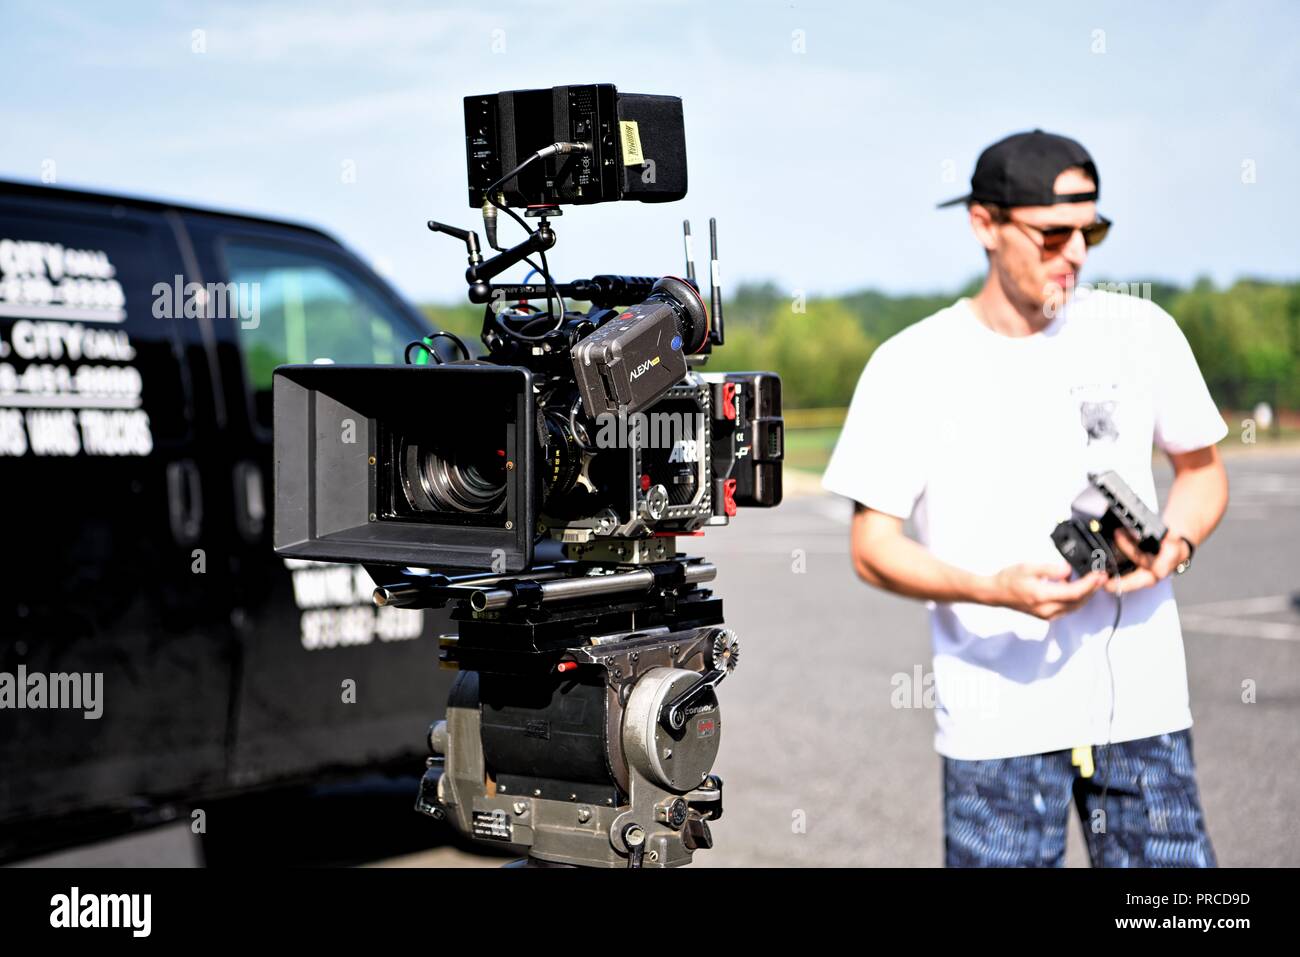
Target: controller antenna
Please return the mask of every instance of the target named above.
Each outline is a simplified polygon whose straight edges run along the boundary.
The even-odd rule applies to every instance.
[[[684,243],[686,266],[686,277],[692,284],[696,283],[695,263],[694,261],[691,225],[689,220],[683,220],[684,239]]]
[[[710,271],[712,315],[712,331],[711,336],[713,344],[720,346],[725,342],[724,332],[723,309],[720,282],[720,276],[717,246],[717,235],[716,218],[710,218]]]

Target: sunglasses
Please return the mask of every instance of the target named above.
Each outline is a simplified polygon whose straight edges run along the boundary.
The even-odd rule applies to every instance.
[[[1086,247],[1094,247],[1105,239],[1112,222],[1104,217],[1099,216],[1097,221],[1082,227],[1072,226],[1064,226],[1040,228],[1012,219],[1006,221],[1021,229],[1042,251],[1051,253],[1060,252],[1071,240],[1075,232],[1081,231]]]

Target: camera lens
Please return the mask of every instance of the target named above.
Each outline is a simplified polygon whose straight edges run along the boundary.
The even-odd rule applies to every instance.
[[[467,513],[489,513],[501,511],[504,507],[506,488],[505,451],[481,445],[473,448],[460,447],[450,450],[422,447],[415,444],[405,444],[401,456],[401,482],[408,502],[414,510]]]

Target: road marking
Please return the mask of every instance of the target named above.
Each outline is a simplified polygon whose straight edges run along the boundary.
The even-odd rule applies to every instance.
[[[1246,493],[1234,495],[1230,498],[1228,509],[1230,514],[1235,514],[1240,508],[1263,508],[1275,510],[1294,509],[1300,502],[1300,492],[1285,495],[1277,493],[1264,494],[1260,493]]]
[[[1239,489],[1255,492],[1300,494],[1300,482],[1293,476],[1285,473],[1267,472],[1246,473],[1232,479],[1231,486],[1235,489]]]
[[[1222,601],[1186,606],[1183,610],[1194,615],[1207,616],[1266,614],[1290,610],[1292,606],[1292,597],[1288,595],[1275,595]]]
[[[815,500],[814,509],[824,518],[839,526],[850,525],[853,513],[853,506],[848,500],[837,497],[833,498],[822,497]]]
[[[1245,620],[1240,616],[1271,614],[1290,611],[1295,607],[1291,595],[1274,595],[1220,601],[1185,607],[1178,612],[1183,629],[1200,633],[1225,637],[1243,637],[1271,640],[1300,641],[1300,625],[1284,622]]]
[[[1184,630],[1210,635],[1226,637],[1240,637],[1288,641],[1300,641],[1300,626],[1282,623],[1215,618],[1210,616],[1184,615],[1179,617]]]

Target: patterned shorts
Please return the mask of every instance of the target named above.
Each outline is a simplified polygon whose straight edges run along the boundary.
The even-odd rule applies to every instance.
[[[1084,779],[1069,750],[1002,759],[968,761],[943,758],[946,866],[955,867],[1058,867],[1064,864],[1070,799],[1079,813],[1093,867],[1214,867],[1217,863],[1206,830],[1197,790],[1190,732],[1183,731],[1093,748],[1094,774]]]

